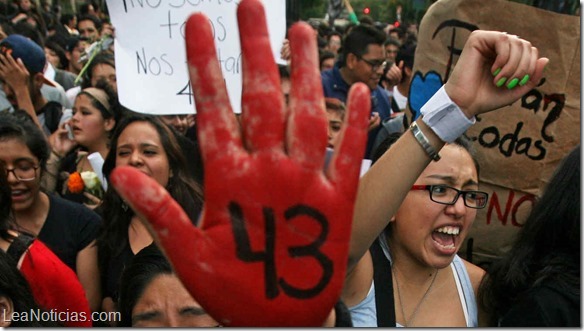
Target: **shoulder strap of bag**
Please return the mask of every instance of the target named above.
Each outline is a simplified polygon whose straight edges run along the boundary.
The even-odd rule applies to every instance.
[[[375,296],[376,304],[377,321],[378,327],[396,327],[395,308],[392,280],[391,264],[390,263],[385,256],[378,240],[376,240],[370,248],[374,269]]]
[[[32,243],[34,241],[34,237],[26,234],[21,233],[18,237],[15,238],[6,251],[9,256],[17,263]]]

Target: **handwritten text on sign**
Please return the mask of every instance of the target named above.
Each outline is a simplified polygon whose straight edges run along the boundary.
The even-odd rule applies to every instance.
[[[120,102],[129,109],[143,113],[156,114],[185,114],[194,112],[194,100],[187,69],[185,43],[185,22],[192,13],[203,12],[208,18],[213,30],[218,59],[225,79],[230,100],[235,112],[239,114],[241,107],[241,75],[242,61],[236,12],[239,0],[106,0],[109,10],[112,22],[116,29],[115,46],[116,73]],[[279,52],[285,36],[285,0],[263,0],[274,58],[279,60]]]

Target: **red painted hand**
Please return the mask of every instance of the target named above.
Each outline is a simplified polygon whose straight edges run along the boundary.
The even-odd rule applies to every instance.
[[[187,52],[190,76],[195,95],[200,143],[205,165],[205,202],[200,228],[193,227],[179,205],[152,179],[131,168],[116,168],[111,176],[112,185],[137,213],[148,220],[158,243],[172,263],[178,275],[196,300],[221,324],[231,326],[320,326],[339,298],[345,275],[352,217],[361,161],[364,150],[370,105],[368,88],[362,84],[354,86],[350,94],[342,142],[337,149],[328,169],[323,171],[325,149],[327,144],[326,119],[314,32],[308,24],[300,23],[292,27],[289,35],[292,55],[292,86],[289,109],[285,108],[276,67],[270,47],[264,12],[260,0],[243,0],[237,9],[243,57],[242,130],[238,125],[231,109],[215,51],[212,31],[205,16],[197,13],[189,18],[186,28]]]

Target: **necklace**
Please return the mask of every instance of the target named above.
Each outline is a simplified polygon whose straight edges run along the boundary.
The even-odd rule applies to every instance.
[[[437,269],[428,288],[426,290],[424,294],[416,306],[409,318],[406,318],[403,305],[402,297],[400,292],[400,288],[396,274],[392,266],[391,270],[396,283],[397,290],[398,296],[400,303],[401,312],[404,320],[404,327],[408,327],[410,323],[414,320],[419,309],[429,293],[437,277],[439,269]]]

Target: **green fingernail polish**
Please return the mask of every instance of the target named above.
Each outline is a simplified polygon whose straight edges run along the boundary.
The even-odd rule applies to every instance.
[[[528,75],[529,74],[525,75],[519,83],[520,86],[522,86],[526,84],[529,80],[530,76]]]
[[[507,79],[506,77],[503,77],[499,79],[496,84],[497,87],[501,87],[505,83]]]
[[[493,76],[496,76],[500,73],[501,69],[502,68],[498,68],[498,70],[497,68],[493,74]]]
[[[511,80],[507,86],[508,89],[512,89],[518,84],[519,80],[518,78],[515,78]]]

